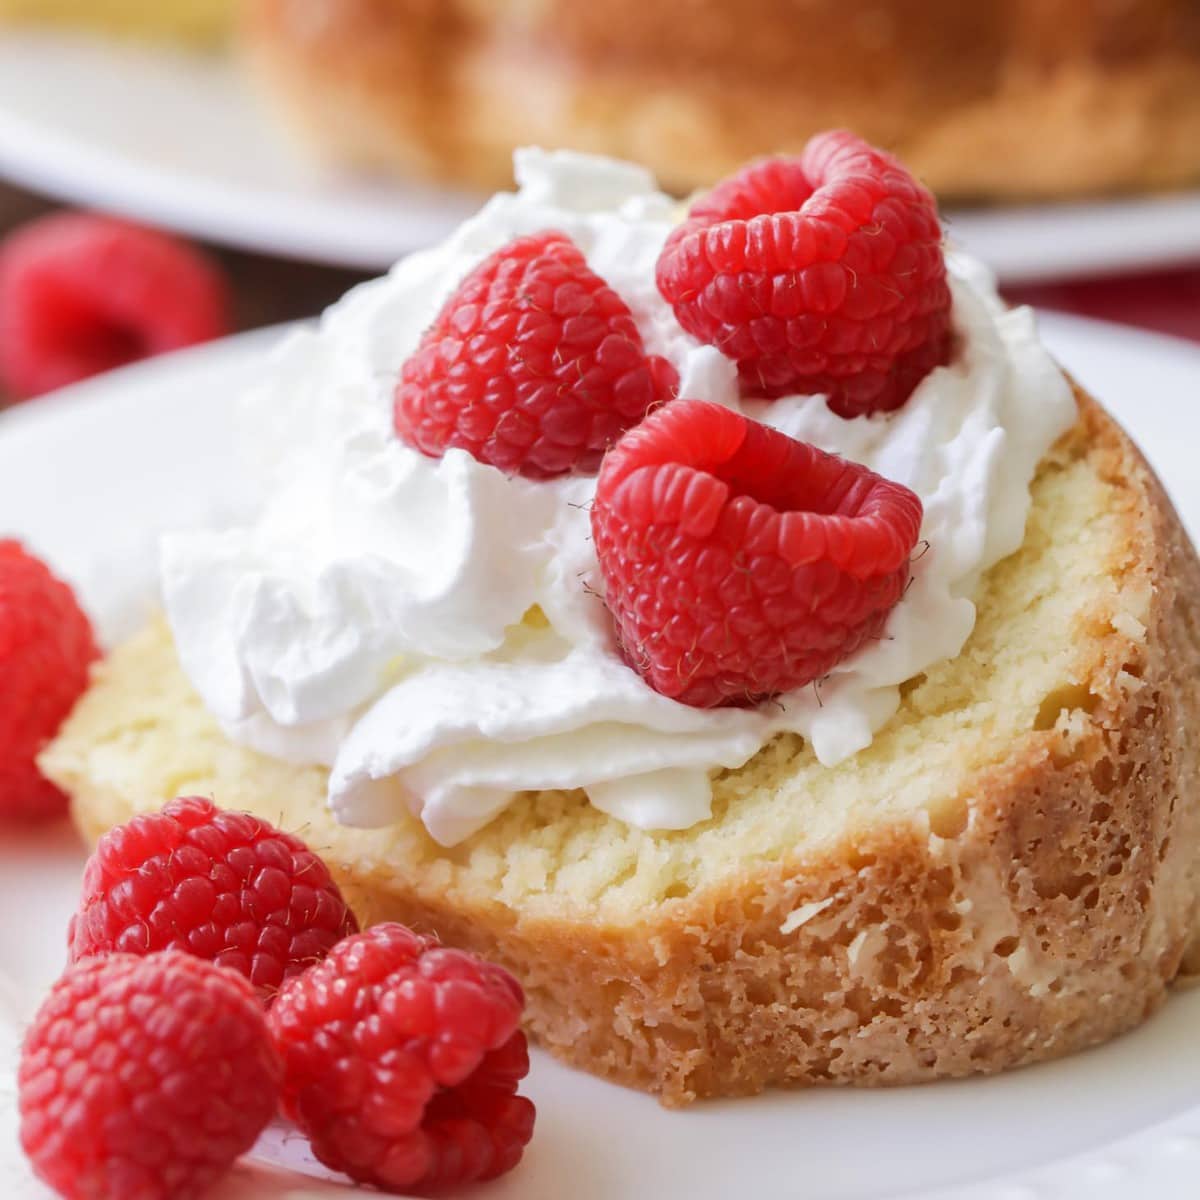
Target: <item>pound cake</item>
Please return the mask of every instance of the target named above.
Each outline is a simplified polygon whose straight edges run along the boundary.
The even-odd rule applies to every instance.
[[[904,1083],[1000,1070],[1089,1046],[1142,1022],[1189,966],[1200,913],[1200,563],[1154,474],[1104,410],[1068,382],[1038,342],[1030,312],[1005,309],[981,265],[942,244],[932,200],[896,163],[845,133],[815,138],[801,156],[750,166],[695,204],[684,221],[641,168],[570,153],[521,152],[517,192],[499,195],[445,243],[357,290],[280,350],[243,406],[243,442],[269,498],[251,526],[174,534],[162,546],[165,618],[113,652],[42,761],[88,839],[179,794],[203,794],[296,831],[324,857],[363,922],[397,919],[504,963],[527,988],[529,1032],[558,1057],[676,1104],[785,1084]]]
[[[721,0],[594,0],[586,5],[565,0],[444,0],[247,0],[244,38],[248,59],[300,133],[333,160],[491,187],[506,186],[510,150],[527,143],[565,146],[640,160],[681,195],[720,177],[754,154],[796,151],[819,129],[842,124],[891,149],[943,197],[975,199],[1065,196],[1182,186],[1200,179],[1200,9],[1190,0],[986,0],[966,5],[949,0]]]

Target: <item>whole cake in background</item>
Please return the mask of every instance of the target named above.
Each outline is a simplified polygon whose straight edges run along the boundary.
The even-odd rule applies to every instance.
[[[441,0],[247,0],[245,38],[249,59],[303,136],[333,161],[495,188],[507,184],[511,150],[522,144],[565,146],[642,161],[677,195],[704,186],[757,154],[798,151],[818,129],[844,125],[903,157],[912,171],[945,199],[1054,197],[1183,186],[1200,178],[1200,7],[1191,0],[744,0]]]

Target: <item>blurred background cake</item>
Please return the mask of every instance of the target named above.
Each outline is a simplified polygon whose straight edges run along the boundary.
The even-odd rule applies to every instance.
[[[643,161],[679,193],[706,185],[752,155],[798,149],[816,129],[845,125],[898,154],[935,190],[952,199],[1040,198],[1172,187],[1200,178],[1200,4],[1189,0],[740,0],[267,0],[245,0],[245,39],[251,63],[306,138],[333,160],[494,188],[508,182],[511,148],[527,143],[585,149]]]
[[[116,33],[213,46],[237,28],[249,69],[300,140],[332,164],[489,189],[507,186],[512,149],[525,143],[588,150],[643,162],[680,195],[707,185],[751,156],[797,150],[818,129],[845,126],[901,156],[941,197],[956,201],[1041,200],[1178,188],[1200,181],[1200,2],[1188,0],[738,0],[233,0],[0,0],[0,23],[70,25]]]
[[[0,0],[0,21],[24,24],[76,25],[116,34],[176,39],[197,44],[214,43],[226,35],[233,19],[238,0]]]

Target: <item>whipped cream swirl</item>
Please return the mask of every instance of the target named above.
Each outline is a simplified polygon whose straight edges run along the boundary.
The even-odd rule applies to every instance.
[[[824,765],[860,752],[899,706],[899,684],[960,651],[975,621],[974,595],[982,572],[1022,543],[1032,474],[1048,447],[1076,418],[1071,389],[1038,340],[1029,310],[1005,310],[985,269],[960,253],[948,255],[959,349],[952,364],[932,372],[898,413],[848,420],[833,415],[820,396],[791,396],[769,403],[740,401],[734,364],[683,332],[654,284],[655,262],[678,211],[638,167],[583,155],[526,150],[516,156],[518,192],[498,195],[439,248],[404,259],[388,276],[356,289],[326,314],[318,330],[298,332],[282,347],[244,406],[245,446],[271,497],[251,527],[168,536],[161,551],[165,602],[184,668],[229,737],[272,756],[330,767],[329,801],[341,822],[369,826],[388,824],[408,805],[440,843],[451,845],[476,832],[524,790],[582,788],[596,807],[640,828],[685,828],[709,815],[712,771],[740,766],[781,730],[803,735]],[[543,483],[509,476],[454,449],[436,461],[404,445],[391,430],[392,393],[398,372],[449,293],[482,258],[512,238],[550,228],[565,231],[630,307],[649,351],[669,358],[681,374],[681,395],[727,405],[911,487],[924,502],[926,551],[914,562],[912,586],[891,616],[886,637],[841,664],[827,679],[756,710],[689,708],[655,693],[620,658],[602,601],[587,512],[596,480],[578,476]]]

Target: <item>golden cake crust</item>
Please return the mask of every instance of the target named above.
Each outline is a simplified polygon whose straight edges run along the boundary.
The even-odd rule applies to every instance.
[[[166,627],[148,629],[99,667],[92,688],[42,761],[47,773],[74,794],[74,817],[88,839],[178,793],[204,793],[297,830],[324,855],[364,921],[399,919],[505,962],[527,986],[529,1030],[553,1053],[596,1074],[657,1093],[670,1105],[784,1084],[905,1083],[991,1071],[1065,1054],[1132,1028],[1157,1007],[1187,962],[1200,914],[1200,563],[1160,485],[1126,436],[1083,395],[1079,422],[1041,464],[1025,546],[984,579],[977,627],[963,654],[908,685],[901,709],[868,750],[836,769],[818,768],[795,738],[781,737],[744,768],[718,777],[712,821],[676,834],[628,830],[569,793],[526,797],[464,845],[442,852],[408,815],[387,831],[339,828],[323,807],[325,772],[266,760],[225,740],[181,674]]]
[[[896,153],[940,195],[958,198],[1053,197],[1183,185],[1200,178],[1200,9],[1188,0],[1010,0],[965,4],[950,0],[693,0],[375,0],[247,0],[243,39],[249,60],[306,136],[332,157],[372,168],[396,169],[495,188],[509,184],[511,149],[529,143],[594,151],[646,162],[668,188],[685,193],[735,170],[750,156],[797,150],[817,130],[843,125]]]

